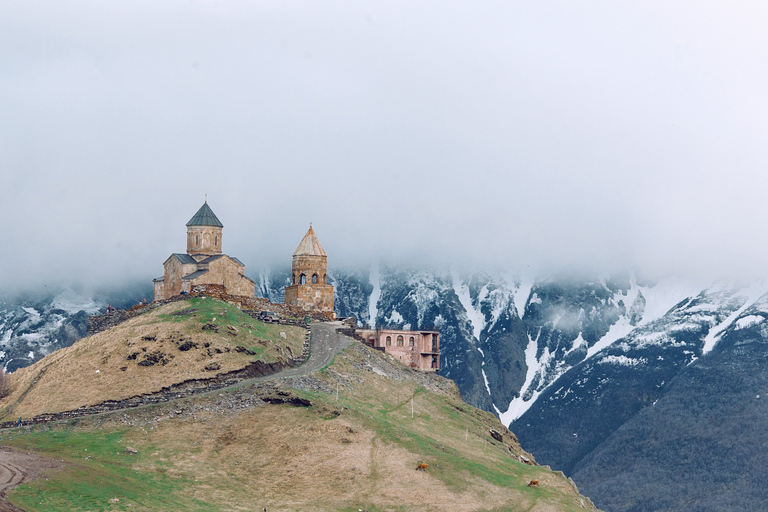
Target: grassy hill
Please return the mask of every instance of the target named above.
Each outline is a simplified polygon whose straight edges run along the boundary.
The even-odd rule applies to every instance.
[[[154,393],[165,387],[195,379],[205,379],[242,369],[257,360],[269,363],[284,361],[301,354],[306,330],[299,327],[266,324],[252,318],[232,305],[209,298],[197,298],[165,305],[129,320],[116,327],[83,339],[42,359],[33,365],[16,371],[12,376],[13,392],[0,402],[0,421],[76,409],[110,400],[121,400],[138,395]]]
[[[493,415],[465,404],[452,381],[406,368],[388,356],[355,343],[322,370],[309,375],[264,381],[161,404],[26,428],[0,431],[0,444],[63,461],[64,467],[10,491],[9,500],[26,511],[75,510],[148,511],[152,510],[249,511],[266,509],[270,511],[566,511],[596,510],[563,475],[526,462],[534,459],[522,450],[513,434],[505,429]],[[202,346],[205,341],[223,348],[231,336],[213,336],[196,325],[211,324],[213,312],[222,325],[232,325],[254,339],[266,339],[259,325],[249,323],[221,303],[202,299],[197,303],[182,304],[173,310],[160,310],[83,341],[80,351],[65,349],[40,361],[47,370],[17,406],[39,411],[38,399],[60,407],[104,398],[99,393],[116,393],[103,385],[100,392],[81,390],[82,376],[64,369],[85,368],[93,381],[94,368],[107,368],[115,383],[138,382],[147,390],[157,388],[150,377],[139,377],[140,372],[158,370],[157,377],[165,382],[206,374],[200,357],[187,357],[173,352],[176,343],[158,340],[179,333]],[[146,350],[163,350],[176,356],[166,366],[132,367],[124,371],[120,367],[147,334],[158,338]],[[34,392],[42,382],[55,375],[62,396],[52,400]],[[275,346],[263,346],[263,357],[280,358],[282,337],[278,332]],[[243,361],[220,358],[234,368]],[[489,435],[492,428],[502,435],[501,442]],[[429,464],[429,471],[417,471],[419,463]],[[539,488],[527,487],[530,480],[539,480]],[[186,308],[198,309],[182,315]]]

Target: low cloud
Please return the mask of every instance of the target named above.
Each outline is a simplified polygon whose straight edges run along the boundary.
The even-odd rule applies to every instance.
[[[373,263],[502,267],[518,271],[639,269],[645,273],[762,276],[768,250],[761,220],[768,215],[765,199],[768,77],[758,72],[768,58],[767,11],[750,2],[708,7],[695,2],[627,7],[613,3],[525,5],[502,2],[469,7],[466,3],[386,3],[264,4],[201,2],[67,3],[38,8],[25,2],[3,7],[0,17],[0,182],[4,239],[0,249],[0,282],[5,288],[48,282],[145,280],[161,275],[164,258],[185,248],[185,225],[208,193],[209,203],[224,224],[224,251],[245,261],[247,271],[286,263],[311,221],[335,268]]]

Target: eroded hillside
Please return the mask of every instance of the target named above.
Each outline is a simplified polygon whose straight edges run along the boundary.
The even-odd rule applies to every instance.
[[[301,354],[306,330],[293,326],[266,324],[252,318],[232,305],[209,298],[197,298],[165,305],[127,321],[114,328],[80,340],[74,344],[47,356],[30,367],[19,369],[12,376],[12,393],[0,402],[1,419],[20,416],[26,418],[46,413],[55,413],[93,405],[109,400],[116,401],[139,395],[155,393],[167,387],[195,379],[209,379],[245,368],[257,360],[265,363],[286,362]]]

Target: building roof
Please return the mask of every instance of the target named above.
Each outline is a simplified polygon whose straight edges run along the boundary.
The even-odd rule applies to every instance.
[[[186,226],[210,226],[223,227],[223,225],[216,216],[206,202],[205,202],[195,214],[187,223]]]
[[[182,277],[182,280],[192,280],[208,272],[208,271],[209,270],[205,269],[203,270],[199,270],[193,273],[186,276]]]
[[[312,226],[310,225],[309,229],[293,254],[293,256],[327,256],[325,252],[313,230]]]
[[[209,256],[199,261],[198,263],[204,264],[209,263],[216,260],[220,258],[225,255],[219,254],[215,255]]]
[[[198,263],[203,264],[207,264],[212,262],[223,257],[226,257],[234,261],[237,265],[245,266],[240,260],[235,257],[228,255],[222,254],[215,255],[209,256],[199,261]]]
[[[176,257],[182,264],[197,264],[197,262],[193,257],[188,254],[184,253],[174,253],[170,256],[172,257]]]

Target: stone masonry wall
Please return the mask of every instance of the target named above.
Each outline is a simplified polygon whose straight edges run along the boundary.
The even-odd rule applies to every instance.
[[[223,284],[230,295],[239,295],[253,297],[255,289],[255,284],[243,275],[244,270],[244,266],[238,264],[227,256],[225,256],[210,263],[208,269],[207,273],[194,280],[193,285],[202,284]]]
[[[217,226],[187,226],[187,254],[201,254],[213,255],[222,253],[222,228]]]

